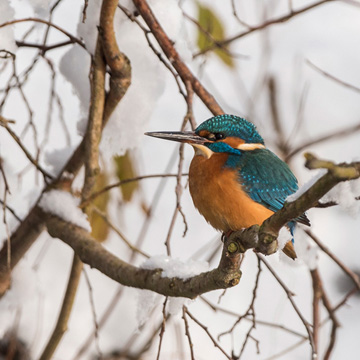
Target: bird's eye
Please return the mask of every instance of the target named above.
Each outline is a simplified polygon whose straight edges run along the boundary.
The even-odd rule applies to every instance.
[[[220,133],[210,133],[209,135],[208,133],[207,139],[213,141],[215,141],[223,139],[225,137],[224,134]]]
[[[214,135],[216,140],[220,140],[224,138],[225,137],[224,134],[220,133],[215,133]]]

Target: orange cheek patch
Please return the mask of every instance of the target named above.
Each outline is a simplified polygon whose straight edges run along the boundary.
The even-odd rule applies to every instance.
[[[238,146],[245,143],[246,142],[242,139],[235,137],[228,137],[221,141],[229,145],[233,148],[238,148]]]
[[[203,137],[207,138],[210,133],[209,131],[205,130],[201,130],[198,135],[202,137]]]

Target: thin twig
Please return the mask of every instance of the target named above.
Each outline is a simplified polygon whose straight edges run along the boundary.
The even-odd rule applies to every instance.
[[[312,358],[315,359],[317,355],[313,337],[313,334],[310,325],[306,319],[304,317],[294,301],[293,298],[294,295],[285,284],[272,268],[262,255],[258,254],[257,255],[260,259],[265,265],[280,285],[282,287],[286,294],[292,306],[302,322],[308,334],[308,338],[311,346],[312,352]]]
[[[313,232],[307,229],[305,229],[305,233],[318,245],[320,249],[332,259],[345,273],[352,280],[359,290],[360,290],[360,280],[357,274],[356,274],[347,266],[330,251],[320,240]]]
[[[146,175],[138,176],[133,178],[122,180],[113,184],[108,185],[102,189],[98,191],[93,193],[88,199],[86,199],[85,203],[92,201],[99,196],[108,191],[114,188],[136,181],[143,180],[143,179],[158,178],[176,177],[179,175],[175,174],[154,174],[150,175]],[[184,173],[180,176],[188,176],[188,173]]]
[[[39,359],[42,360],[48,360],[52,358],[55,351],[62,338],[63,335],[67,329],[67,325],[71,312],[75,298],[79,283],[82,271],[83,265],[78,256],[74,253],[73,261],[68,283],[66,291],[59,316],[54,330],[46,346]]]
[[[306,340],[307,340],[307,336],[291,329],[283,325],[266,321],[260,320],[257,317],[256,322],[257,324],[273,328],[276,328],[284,331],[295,336],[300,337]],[[215,312],[219,311],[232,316],[239,318],[241,315],[230,310],[223,308],[218,305],[212,303],[207,299],[203,296],[201,294],[200,299],[202,300]],[[252,318],[244,317],[244,321],[245,320],[249,322],[252,322]]]
[[[99,342],[99,325],[97,319],[93,294],[93,291],[90,280],[88,276],[87,272],[83,266],[83,271],[84,275],[87,285],[89,293],[89,297],[93,320],[95,331],[94,330],[95,338],[95,347],[98,355],[101,360],[102,357],[102,353],[100,349]]]
[[[316,71],[320,73],[326,77],[345,87],[350,89],[358,93],[360,93],[360,87],[357,87],[342,80],[334,76],[323,70],[317,66],[312,62],[310,60],[306,59],[306,63],[312,68]]]
[[[92,206],[92,210],[98,214],[107,224],[124,242],[133,252],[136,252],[147,258],[151,257],[140,249],[133,245],[131,243],[119,229],[113,224],[105,213],[95,206]]]
[[[62,33],[66,36],[74,43],[76,43],[82,47],[85,48],[85,46],[83,42],[79,39],[72,35],[68,32],[55,24],[54,24],[50,22],[39,18],[35,18],[29,17],[30,18],[18,19],[10,21],[0,24],[0,28],[19,23],[24,22],[36,22],[44,24],[54,28]]]
[[[6,209],[14,216],[16,220],[20,223],[22,222],[22,219],[16,214],[15,210],[3,201],[0,198],[0,204],[4,206],[5,206]]]
[[[197,324],[204,330],[213,343],[215,347],[219,349],[225,356],[227,359],[231,360],[231,356],[228,355],[225,351],[219,344],[211,334],[206,326],[204,325],[189,312],[186,306],[184,306],[185,310],[185,313]]]
[[[53,176],[49,174],[46,170],[44,170],[32,156],[23,144],[20,139],[10,128],[7,124],[7,123],[1,115],[0,116],[0,126],[4,127],[10,135],[15,141],[17,143],[28,159],[43,175],[46,180],[46,178],[53,179]]]
[[[315,8],[333,0],[321,0],[295,11],[292,11],[287,14],[271,20],[266,21],[259,25],[250,27],[251,28],[236,35],[230,37],[224,40],[214,42],[214,44],[199,52],[194,56],[196,57],[214,49],[220,46],[223,46],[229,44],[234,41],[244,37],[257,31],[262,30],[272,25],[277,24],[283,23],[295,17],[296,16]]]
[[[186,310],[185,306],[183,306],[182,313],[182,317],[184,321],[185,329],[185,334],[188,340],[190,351],[191,360],[195,360],[194,351],[194,346],[191,337],[190,333],[189,326],[186,316]]]
[[[336,139],[338,140],[339,138],[350,135],[356,132],[360,131],[360,122],[359,124],[353,125],[349,127],[342,130],[338,130],[334,132],[327,135],[321,136],[316,139],[308,141],[297,147],[289,152],[285,158],[285,161],[288,162],[293,156],[307,148],[311,146],[317,145],[326,141]]]
[[[163,318],[162,320],[160,332],[159,337],[160,338],[159,342],[158,351],[157,355],[156,360],[159,360],[160,358],[161,348],[164,335],[165,331],[166,321],[167,316],[166,315],[166,306],[168,299],[166,296],[163,305],[162,314]]]

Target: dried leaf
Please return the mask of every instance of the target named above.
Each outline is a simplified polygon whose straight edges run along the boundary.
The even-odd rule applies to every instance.
[[[107,239],[109,231],[109,227],[103,219],[97,213],[93,211],[90,216],[89,219],[92,229],[91,235],[96,239],[101,242]],[[110,193],[106,192],[94,199],[93,204],[100,210],[107,215],[107,207],[109,199],[109,194]],[[100,173],[97,178],[97,181],[94,190],[95,192],[102,189],[106,186],[108,181],[106,173]]]
[[[137,176],[135,168],[131,154],[127,151],[124,156],[119,156],[113,157],[116,165],[116,175],[120,181],[127,179],[132,178]],[[135,181],[124,185],[120,186],[120,189],[122,193],[123,201],[128,202],[132,200],[133,195],[139,187],[139,183]]]

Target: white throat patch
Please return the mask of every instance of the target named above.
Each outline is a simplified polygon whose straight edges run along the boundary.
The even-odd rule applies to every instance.
[[[257,143],[246,143],[242,144],[241,143],[238,147],[237,145],[237,149],[245,151],[253,150],[258,149],[265,149],[265,146],[263,144]]]
[[[193,146],[195,153],[195,155],[199,155],[204,157],[207,159],[208,159],[215,153],[212,151],[207,147],[203,145],[197,144],[190,144]]]

